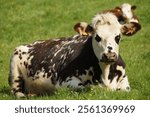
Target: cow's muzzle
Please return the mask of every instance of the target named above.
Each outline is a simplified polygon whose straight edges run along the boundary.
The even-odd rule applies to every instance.
[[[99,61],[106,63],[112,63],[116,61],[117,61],[117,54],[114,52],[108,52],[110,53],[105,53],[102,55],[102,59]]]

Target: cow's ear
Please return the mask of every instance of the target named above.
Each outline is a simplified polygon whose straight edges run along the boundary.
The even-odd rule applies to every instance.
[[[136,6],[134,4],[132,7],[131,5],[131,10],[135,10],[136,8]]]
[[[133,35],[141,29],[141,25],[139,23],[133,22],[129,22],[131,23],[127,23],[122,26],[121,30],[122,34],[128,36],[132,36]]]
[[[84,22],[80,22],[74,25],[74,30],[78,33],[83,36],[87,35],[91,35],[93,31],[93,29],[88,23]]]

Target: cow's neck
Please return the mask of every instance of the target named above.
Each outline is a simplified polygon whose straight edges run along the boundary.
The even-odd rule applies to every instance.
[[[106,87],[108,87],[110,83],[110,80],[107,78],[109,78],[110,68],[110,64],[106,64],[101,62],[99,64],[102,71],[101,77],[103,82]]]
[[[108,87],[110,83],[110,80],[108,79],[110,71],[110,64],[107,64],[100,62],[99,63],[102,73],[100,77],[101,77],[103,82],[106,87]],[[98,43],[97,41],[96,43],[96,41],[93,37],[92,41],[92,45],[94,53],[96,56],[99,62],[99,57],[101,52],[103,51],[101,50],[100,49]]]

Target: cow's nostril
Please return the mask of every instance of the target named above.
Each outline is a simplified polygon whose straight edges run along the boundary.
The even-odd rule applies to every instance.
[[[121,90],[121,88],[117,88],[117,91]]]
[[[112,47],[108,46],[109,51],[112,50]]]
[[[130,90],[130,89],[129,85],[127,88],[126,86],[126,90]]]

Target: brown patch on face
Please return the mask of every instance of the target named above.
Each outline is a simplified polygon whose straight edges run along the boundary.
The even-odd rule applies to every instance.
[[[123,23],[126,22],[127,18],[126,20],[126,17],[123,16],[123,13],[120,7],[117,7],[111,10],[106,10],[101,13],[106,13],[110,12],[114,14],[118,19],[118,21],[122,23],[123,21]]]

